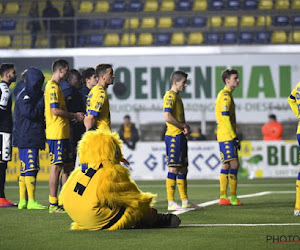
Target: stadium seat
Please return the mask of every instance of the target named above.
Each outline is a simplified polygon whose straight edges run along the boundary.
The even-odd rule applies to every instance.
[[[171,44],[174,45],[183,45],[185,42],[185,36],[183,32],[174,32],[172,35],[171,40]]]
[[[87,1],[85,0],[80,3],[80,7],[78,12],[82,14],[84,14],[91,13],[93,10],[93,3],[91,1]]]
[[[276,0],[275,7],[276,9],[281,10],[285,10],[289,9],[290,5],[290,4],[289,0]]]
[[[143,5],[141,1],[139,0],[132,0],[129,4],[128,11],[133,12],[139,12],[143,10]]]
[[[122,0],[115,0],[111,5],[111,11],[114,12],[124,12],[126,9],[126,5],[124,1]]]
[[[115,46],[119,45],[120,41],[119,34],[115,33],[108,33],[108,35],[107,33],[105,37],[104,44],[106,46]]]
[[[139,27],[139,19],[135,17],[131,18],[125,20],[124,28],[127,29],[135,29]]]
[[[273,25],[276,26],[287,26],[289,23],[289,17],[287,16],[275,16],[273,20]]]
[[[207,21],[205,17],[196,16],[192,18],[191,26],[194,27],[205,27],[207,22]]]
[[[246,10],[256,10],[258,6],[257,1],[258,0],[245,0],[243,5],[243,9]]]
[[[84,30],[90,28],[90,20],[86,19],[78,19],[77,22],[77,29],[80,30]]]
[[[259,31],[261,32],[257,32],[256,37],[256,43],[270,43],[270,39],[271,37],[270,32],[264,31]]]
[[[255,25],[255,17],[253,16],[243,16],[241,17],[240,26],[245,27],[251,27]]]
[[[227,32],[223,33],[223,36],[222,43],[227,44],[232,44],[237,42],[237,37],[236,33],[232,32]]]
[[[148,28],[154,28],[156,26],[156,22],[155,18],[151,17],[146,17],[142,19],[141,28],[147,29]]]
[[[7,2],[5,8],[4,14],[17,14],[19,11],[19,4],[16,2]]]
[[[77,46],[80,47],[84,47],[85,46],[87,41],[85,40],[87,40],[85,36],[83,35],[79,35],[81,36],[78,36],[77,42]],[[46,43],[48,46],[48,39]]]
[[[91,22],[93,22],[92,25],[92,29],[105,29],[107,22],[107,20],[105,19],[95,19]]]
[[[138,41],[138,45],[144,45],[142,46],[148,45],[152,45],[153,43],[153,35],[150,33],[141,33],[140,35],[139,33]]]
[[[124,46],[135,45],[136,43],[136,35],[133,33],[124,33],[122,36],[121,41],[121,45]]]
[[[211,0],[210,5],[210,9],[214,11],[219,10],[223,10],[224,6],[224,4],[222,0]]]
[[[289,43],[300,43],[300,31],[291,31],[289,34]]]
[[[1,26],[0,30],[4,31],[8,31],[13,30],[16,28],[16,21],[11,19],[9,20],[2,20],[1,25]]]
[[[230,10],[239,10],[240,8],[240,0],[228,0],[227,3],[227,9]]]
[[[222,26],[222,17],[218,16],[213,16],[211,17],[210,17],[208,25],[210,26],[208,27],[218,27]]]
[[[174,21],[174,22],[173,26],[177,28],[181,27],[183,28],[188,26],[189,25],[189,21],[188,17],[176,17]]]
[[[220,37],[219,33],[215,32],[208,32],[210,33],[206,33],[205,36],[205,43],[208,44],[218,44],[220,41]]]
[[[257,17],[257,21],[256,25],[259,26],[270,26],[272,22],[272,20],[270,16],[259,16]]]
[[[238,17],[236,16],[226,16],[224,20],[224,24],[222,24],[226,27],[236,27],[238,24]]]
[[[160,17],[158,21],[158,28],[171,28],[173,24],[172,18],[170,17]]]
[[[203,11],[207,10],[208,4],[207,5],[207,0],[194,0],[193,11]]]
[[[99,34],[94,34],[96,35],[91,35],[89,42],[89,45],[92,46],[102,46],[103,42],[103,35]]]
[[[11,46],[11,37],[7,35],[0,35],[0,47],[2,48],[6,48]]]
[[[124,25],[124,19],[120,18],[111,18],[109,21],[109,28],[112,29],[122,29]]]
[[[273,9],[273,0],[260,0],[259,3],[259,9],[262,10],[269,10]]]
[[[108,1],[98,1],[96,4],[95,9],[95,13],[102,13],[109,12],[110,6]]]
[[[247,44],[252,43],[254,39],[253,38],[253,34],[250,32],[240,32],[239,37],[239,42],[242,44]]]
[[[154,44],[157,45],[169,45],[170,43],[170,34],[168,33],[158,33],[155,35],[155,39]]]
[[[190,0],[178,0],[176,8],[176,10],[181,11],[187,11],[191,10],[192,6],[192,4]]]
[[[296,26],[300,26],[300,16],[299,15],[297,16],[293,16],[292,19],[292,25]]]
[[[300,0],[293,0],[292,5],[292,9],[300,9]]]
[[[147,12],[154,12],[158,11],[158,4],[157,0],[146,0],[144,7],[144,11]]]
[[[191,32],[188,37],[188,44],[191,45],[199,45],[203,43],[204,42],[204,38],[202,33],[200,32]]]
[[[271,42],[274,43],[286,43],[287,41],[287,35],[285,31],[275,31],[272,33]]]
[[[175,7],[175,3],[174,0],[163,0],[161,3],[160,11],[174,11]]]
[[[1,2],[0,4],[0,14],[2,14],[3,10],[3,6]]]

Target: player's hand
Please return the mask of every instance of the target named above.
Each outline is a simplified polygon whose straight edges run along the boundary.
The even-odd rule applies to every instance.
[[[75,113],[75,119],[80,122],[83,121],[85,116],[84,117],[84,113],[80,112],[76,112],[78,113]]]
[[[189,125],[185,123],[184,126],[183,133],[185,136],[189,136],[191,132],[190,127]]]
[[[234,145],[234,147],[238,150],[242,149],[241,148],[239,139],[237,137],[233,139]]]
[[[126,159],[122,158],[120,161],[124,163],[129,166],[130,164]]]

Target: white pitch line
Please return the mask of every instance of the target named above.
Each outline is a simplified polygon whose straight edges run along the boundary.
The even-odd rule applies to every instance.
[[[300,223],[281,223],[283,224],[277,223],[270,223],[266,224],[183,224],[179,226],[182,227],[232,227],[230,226],[237,227],[250,227],[267,226],[300,226]]]
[[[251,194],[243,195],[239,195],[238,198],[247,198],[261,196],[272,194],[278,194],[291,193],[295,193],[295,191],[266,191],[264,192],[255,193]],[[198,206],[204,207],[216,204],[219,202],[219,199],[215,199],[217,200],[208,201],[203,203],[198,204]],[[191,211],[196,210],[194,209],[186,209],[188,210],[176,211],[172,213],[176,215],[177,215],[185,213]]]

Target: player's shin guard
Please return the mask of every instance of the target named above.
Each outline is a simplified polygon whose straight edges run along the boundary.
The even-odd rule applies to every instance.
[[[296,197],[295,210],[300,210],[300,173],[299,171],[298,176],[296,183]]]
[[[178,174],[177,177],[177,183],[178,189],[180,196],[180,197],[182,201],[186,201],[188,200],[187,189],[187,175],[185,174]]]
[[[57,207],[58,205],[58,198],[57,197],[53,197],[49,195],[49,203],[50,207]]]
[[[229,172],[229,180],[230,188],[231,196],[236,196],[237,182],[237,169],[230,169]]]
[[[169,171],[168,176],[166,180],[166,184],[167,196],[168,201],[174,201],[174,197],[176,186],[176,180],[177,174],[173,173],[170,173]]]
[[[219,180],[220,184],[220,196],[225,198],[225,195],[227,198],[227,194],[228,178],[228,174],[229,170],[221,169]]]
[[[26,198],[26,189],[25,178],[25,174],[21,174],[19,177],[19,197],[21,201],[22,199],[25,200]]]
[[[30,172],[26,172],[25,179],[26,187],[28,195],[28,199],[31,200],[35,200],[35,196],[36,182],[36,176],[37,172],[35,171],[28,171]]]
[[[5,198],[4,189],[5,185],[6,175],[7,164],[6,162],[2,162],[1,164],[0,162],[0,198]]]

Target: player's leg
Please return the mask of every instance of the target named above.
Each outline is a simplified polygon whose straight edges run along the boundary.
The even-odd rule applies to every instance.
[[[296,199],[294,212],[294,216],[300,216],[300,170],[299,168],[298,176],[296,182]],[[300,134],[297,134],[297,138],[299,146],[299,159],[300,157]]]
[[[24,158],[25,152],[23,149],[19,148],[18,150],[19,152],[20,166],[19,186],[19,198],[18,209],[26,209],[27,207],[27,201],[26,197],[27,193],[25,179],[25,172],[26,174],[25,167]]]

